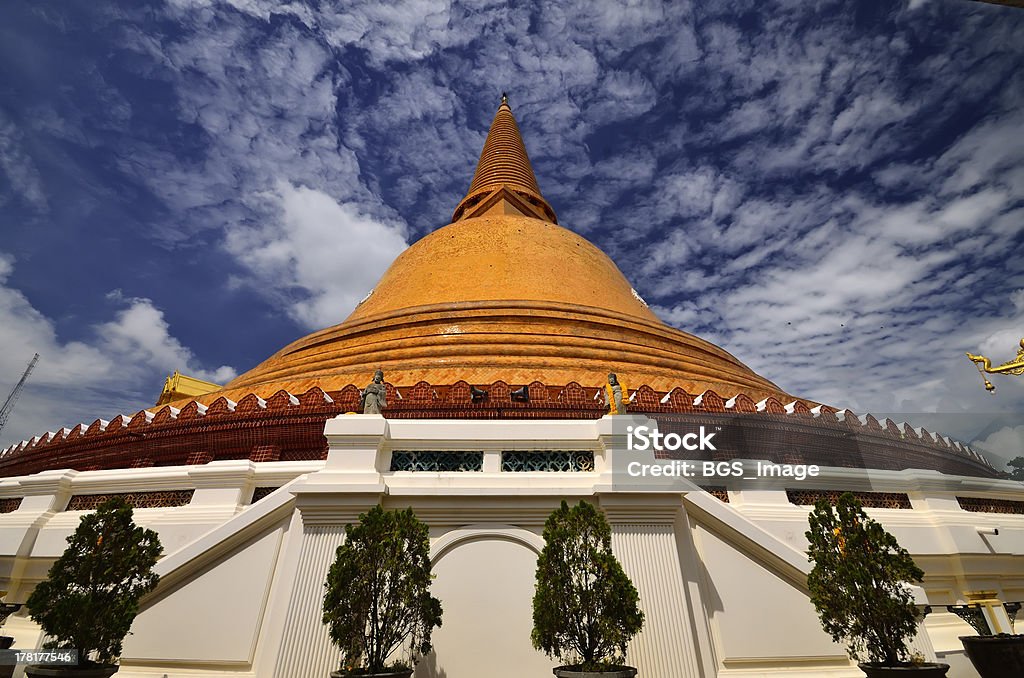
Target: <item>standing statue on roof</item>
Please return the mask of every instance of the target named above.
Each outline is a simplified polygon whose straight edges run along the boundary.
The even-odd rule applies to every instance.
[[[384,374],[381,369],[377,369],[374,374],[373,381],[364,388],[361,392],[362,414],[381,414],[382,409],[387,406],[386,395],[386,389],[384,383]]]
[[[609,407],[609,414],[626,414],[626,405],[631,401],[623,396],[624,390],[628,393],[619,382],[616,374],[608,373],[608,382],[605,388],[606,392],[605,402]]]

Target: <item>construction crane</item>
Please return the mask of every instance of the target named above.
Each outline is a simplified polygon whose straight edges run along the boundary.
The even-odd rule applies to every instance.
[[[28,365],[23,375],[7,398],[0,410],[0,433],[5,426],[23,387],[40,356],[36,353]]]

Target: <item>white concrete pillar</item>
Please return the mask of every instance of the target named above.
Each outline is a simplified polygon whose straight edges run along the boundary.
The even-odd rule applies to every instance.
[[[695,623],[706,624],[699,601],[689,601],[676,534],[676,525],[683,510],[679,494],[666,493],[600,494],[600,504],[612,527],[613,550],[638,590],[641,608],[645,615],[644,629],[629,646],[627,657],[629,664],[638,668],[640,676],[684,678],[701,678],[705,675]]]
[[[388,422],[379,415],[342,415],[326,423],[325,432],[329,446],[328,459],[324,470],[311,474],[306,480],[295,484],[292,489],[301,518],[302,534],[293,547],[299,550],[274,676],[317,677],[325,678],[340,666],[340,653],[330,640],[327,629],[322,622],[322,606],[326,576],[345,533],[345,525],[356,522],[359,515],[381,502],[385,492],[381,476]]]

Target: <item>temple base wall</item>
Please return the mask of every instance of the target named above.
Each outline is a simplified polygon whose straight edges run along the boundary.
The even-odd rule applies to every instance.
[[[991,502],[1021,500],[1021,484],[946,476],[931,472],[871,472],[870,484],[851,469],[825,469],[814,485],[787,486],[721,489],[713,495],[688,485],[676,491],[620,489],[609,474],[617,440],[610,418],[592,421],[477,421],[387,420],[373,415],[349,415],[327,422],[328,459],[321,462],[215,462],[202,466],[83,472],[48,472],[4,482],[25,497],[16,511],[0,515],[0,587],[9,590],[7,601],[22,602],[43,577],[83,512],[65,509],[83,495],[138,493],[145,501],[167,504],[136,509],[136,521],[158,531],[165,545],[159,588],[147,598],[125,644],[120,675],[126,678],[220,676],[271,678],[326,677],[339,661],[320,620],[324,578],[348,523],[377,502],[390,509],[410,506],[430,527],[436,593],[444,607],[444,625],[435,632],[435,650],[417,666],[416,678],[506,678],[548,675],[555,662],[531,647],[533,576],[545,518],[562,500],[595,502],[606,513],[613,530],[613,548],[639,589],[646,627],[630,646],[629,660],[648,678],[692,678],[716,676],[860,676],[843,651],[822,632],[806,591],[805,531],[809,506],[801,504],[812,490],[850,489],[888,498],[895,506],[866,509],[907,546],[927,575],[916,597],[933,608],[913,646],[922,654],[958,665],[956,676],[973,676],[956,637],[973,631],[944,607],[966,600],[965,591],[992,590],[1004,601],[1024,599],[1024,515],[963,510],[958,495]],[[395,451],[480,451],[481,471],[390,471]],[[593,466],[578,471],[502,471],[501,452],[511,450],[592,453]],[[41,646],[39,628],[21,612],[4,625],[20,649]]]

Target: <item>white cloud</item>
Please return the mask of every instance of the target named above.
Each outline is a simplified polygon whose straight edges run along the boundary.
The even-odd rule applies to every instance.
[[[938,171],[949,174],[940,185],[942,193],[952,193],[970,190],[982,182],[1019,189],[1024,182],[1024,168],[1019,161],[1024,155],[1024,140],[1019,132],[1024,121],[1024,113],[1017,110],[994,116],[970,130],[936,161],[935,166]]]
[[[700,320],[702,313],[700,308],[695,304],[691,302],[685,302],[671,307],[654,306],[651,310],[660,318],[665,322],[669,324],[684,330],[696,324]]]
[[[1024,425],[1015,427],[1007,426],[995,431],[983,439],[974,441],[971,445],[985,453],[990,459],[995,467],[1001,470],[1006,470],[1005,463],[1017,457],[1024,456]]]
[[[1010,294],[1011,302],[1019,312],[1024,312],[1024,289],[1019,289]]]
[[[237,375],[236,371],[227,365],[211,370],[206,370],[197,365],[194,354],[170,334],[170,329],[161,311],[154,306],[151,300],[143,298],[126,298],[118,291],[114,291],[107,298],[127,306],[117,311],[114,320],[98,325],[95,329],[100,350],[108,356],[123,357],[136,363],[168,373],[181,370],[201,379],[222,383],[229,381]]]
[[[1015,288],[1004,297],[992,297],[994,286],[1022,280],[1020,269],[1002,276],[986,260],[1011,250],[1020,231],[1001,226],[1011,206],[1024,197],[1024,185],[1011,192],[999,184],[979,186],[971,194],[953,194],[892,206],[854,190],[839,199],[826,190],[809,189],[794,198],[773,200],[749,196],[722,210],[720,219],[693,221],[692,214],[705,214],[719,176],[711,169],[688,174],[661,207],[663,220],[691,215],[683,227],[646,248],[643,272],[658,278],[642,280],[641,290],[662,304],[656,309],[666,321],[713,340],[794,394],[862,411],[967,410],[1010,410],[1024,406],[1024,383],[1002,377],[997,400],[989,398],[963,352],[983,352],[998,363],[1011,356],[1024,329],[1024,293]],[[933,169],[927,165],[913,179],[930,182]],[[986,289],[983,303],[974,294]],[[987,142],[974,145],[982,153]],[[673,301],[681,296],[697,302]]]
[[[18,196],[38,210],[45,211],[49,209],[48,201],[36,166],[31,156],[26,151],[24,137],[13,122],[7,119],[0,110],[0,178],[6,178],[12,193]],[[2,191],[0,191],[0,207],[6,202]]]
[[[59,337],[53,322],[33,307],[25,295],[7,284],[15,262],[11,256],[0,253],[0,344],[6,348],[0,355],[0,391],[5,399],[36,351],[41,356],[0,438],[0,447],[48,431],[82,422],[90,423],[98,416],[108,418],[122,412],[132,413],[155,402],[165,376],[176,369],[201,378],[224,382],[236,376],[235,370],[227,366],[205,370],[192,352],[173,337],[161,311],[149,299],[126,298],[115,292],[108,299],[118,307],[114,319],[91,327],[82,341],[66,341]]]
[[[832,17],[810,22],[805,4],[774,8],[760,17],[757,32],[741,29],[727,11],[704,4],[698,37],[704,57],[697,90],[686,102],[686,113],[709,120],[671,150],[658,153],[662,180],[634,202],[630,235],[618,238],[616,258],[643,276],[634,282],[664,320],[716,342],[794,394],[864,411],[1020,410],[1024,405],[1024,379],[1002,378],[995,399],[987,394],[964,352],[985,349],[1001,361],[1011,357],[1024,330],[1024,314],[1017,305],[1024,269],[1006,254],[1019,248],[1024,181],[1022,82],[1010,64],[987,70],[977,80],[978,69],[1012,53],[1014,36],[967,8],[963,32],[953,37],[958,58],[915,60],[908,51],[922,17],[895,20],[884,34],[856,31]],[[982,119],[936,156],[920,156],[954,109],[976,101]],[[861,182],[865,170],[876,184]]]
[[[366,50],[377,66],[393,60],[405,61],[422,59],[441,50],[464,44],[480,33],[484,26],[497,20],[506,11],[502,3],[494,0],[476,3],[471,9],[456,8],[449,0],[400,0],[390,3],[381,3],[370,0],[357,0],[345,4],[342,9],[330,3],[320,7],[297,3],[281,3],[274,0],[227,0],[227,4],[237,11],[268,22],[275,15],[296,17],[308,28],[315,29],[332,47],[341,48],[355,46]],[[215,8],[219,3],[215,0],[171,0],[170,5],[194,17],[201,10]]]
[[[234,226],[227,233],[226,246],[252,273],[261,291],[279,302],[293,318],[308,328],[315,329],[341,322],[362,298],[368,293],[384,271],[407,245],[404,226],[396,222],[386,222],[369,217],[352,204],[340,204],[324,192],[280,181],[274,192],[263,197],[276,203],[280,211],[280,220],[261,226]]]
[[[585,113],[590,120],[601,121],[610,119],[623,120],[637,116],[646,112],[654,106],[657,100],[657,93],[649,80],[642,74],[636,71],[611,70],[604,73],[597,91],[597,100],[585,109]]]

